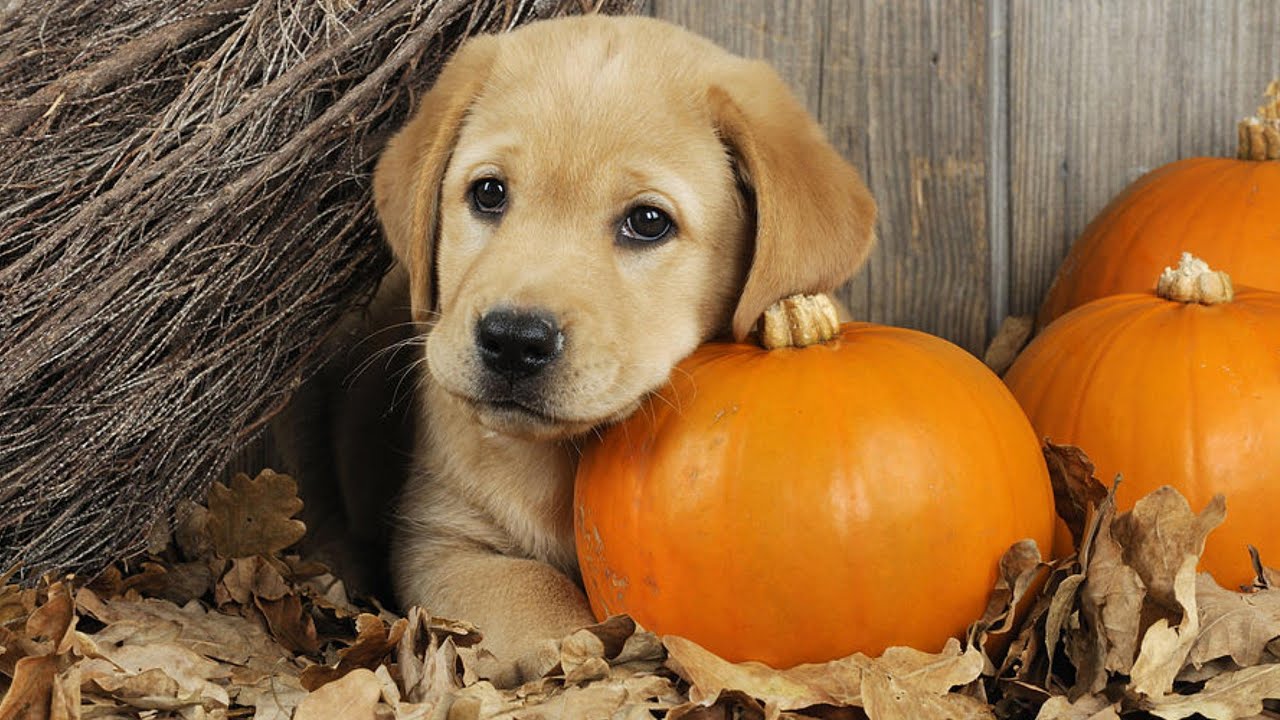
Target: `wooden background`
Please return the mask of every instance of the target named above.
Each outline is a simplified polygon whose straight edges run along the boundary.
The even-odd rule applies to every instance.
[[[881,207],[880,244],[866,270],[844,290],[857,318],[922,329],[948,338],[978,355],[1005,315],[1034,313],[1071,241],[1114,194],[1145,171],[1175,159],[1197,155],[1234,155],[1236,121],[1259,106],[1267,81],[1280,76],[1280,0],[650,0],[649,13],[708,36],[734,52],[771,62],[825,127],[834,144],[862,171]]]

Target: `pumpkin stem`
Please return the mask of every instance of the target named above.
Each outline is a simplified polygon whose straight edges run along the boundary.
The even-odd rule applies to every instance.
[[[832,299],[825,294],[811,295],[798,294],[781,300],[769,307],[764,313],[760,337],[762,345],[767,349],[775,349],[785,347],[803,347],[828,341],[838,333],[839,327],[838,313]]]
[[[1162,298],[1172,301],[1210,305],[1232,301],[1234,297],[1234,289],[1230,278],[1225,272],[1212,270],[1207,263],[1188,252],[1183,252],[1178,268],[1166,267],[1158,280],[1156,292]]]
[[[1268,99],[1257,111],[1257,116],[1243,119],[1238,125],[1238,158],[1248,160],[1280,160],[1280,80],[1274,80],[1268,85],[1265,94]]]

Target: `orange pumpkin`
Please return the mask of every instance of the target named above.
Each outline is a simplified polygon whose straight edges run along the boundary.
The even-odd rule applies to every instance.
[[[1280,291],[1280,133],[1280,80],[1268,87],[1270,102],[1259,109],[1259,116],[1240,123],[1238,158],[1191,158],[1167,164],[1144,175],[1119,194],[1084,230],[1064,261],[1039,312],[1038,323],[1042,327],[1069,310],[1092,300],[1114,294],[1151,290],[1151,283],[1170,259],[1188,251],[1229,274],[1241,285]]]
[[[579,558],[587,594],[598,618],[625,612],[653,631],[686,636],[732,661],[757,660],[778,667],[828,660],[858,651],[874,655],[895,644],[936,651],[983,612],[1001,554],[1015,541],[1032,537],[1045,549],[1052,538],[1053,500],[1039,444],[1022,412],[999,379],[968,353],[935,336],[904,329],[855,322],[841,327],[834,339],[807,347],[766,350],[750,344],[709,343],[678,365],[667,385],[631,417],[585,450],[577,474],[575,519]]]
[[[1197,510],[1219,493],[1225,493],[1229,512],[1225,523],[1208,538],[1201,565],[1226,587],[1249,583],[1253,576],[1246,545],[1259,546],[1264,560],[1280,563],[1280,535],[1275,528],[1280,502],[1280,294],[1247,288],[1231,289],[1230,279],[1187,254],[1177,271],[1166,270],[1156,291],[1112,296],[1084,305],[1054,322],[1025,349],[1004,378],[1040,435],[1054,442],[1077,445],[1094,461],[1100,478],[1124,477],[1116,495],[1119,508],[1125,510],[1147,493],[1167,483],[1179,489]],[[1058,544],[1071,542],[1059,531]]]

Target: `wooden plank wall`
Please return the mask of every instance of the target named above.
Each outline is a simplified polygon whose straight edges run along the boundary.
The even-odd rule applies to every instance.
[[[1258,105],[1267,80],[1280,76],[1280,3],[1273,0],[801,0],[734,0],[651,0],[650,13],[710,37],[736,53],[770,61],[824,125],[836,146],[862,171],[881,206],[880,244],[866,271],[843,291],[858,317],[932,331],[979,354],[1004,315],[1033,313],[1071,241],[1109,198],[1144,171],[1182,156],[1233,153],[1235,119]]]

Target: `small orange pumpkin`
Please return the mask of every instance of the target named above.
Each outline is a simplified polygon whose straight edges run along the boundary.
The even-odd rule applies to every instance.
[[[688,637],[732,661],[757,660],[778,667],[829,660],[859,651],[874,655],[895,644],[936,651],[983,612],[1003,552],[1019,539],[1034,538],[1042,549],[1052,540],[1053,499],[1038,441],[1017,404],[997,377],[971,355],[941,339],[916,331],[854,322],[839,328],[835,338],[809,346],[767,350],[750,344],[714,343],[703,346],[676,368],[667,387],[584,452],[577,475],[575,519],[579,558],[587,594],[598,618],[626,612],[649,630]]]
[[[1280,291],[1280,154],[1280,80],[1267,87],[1268,103],[1259,109],[1259,116],[1240,122],[1238,158],[1190,158],[1167,164],[1142,176],[1111,201],[1077,239],[1060,268],[1040,310],[1037,323],[1042,327],[1069,310],[1092,300],[1114,294],[1147,291],[1168,260],[1188,251],[1231,275],[1238,284]]]
[[[1121,511],[1161,485],[1174,485],[1197,509],[1224,492],[1229,510],[1225,523],[1208,538],[1201,565],[1226,587],[1249,583],[1254,578],[1246,545],[1259,546],[1264,560],[1280,563],[1280,536],[1274,528],[1280,504],[1280,293],[1233,287],[1229,277],[1187,254],[1176,271],[1166,268],[1155,292],[1115,295],[1086,304],[1055,321],[1025,349],[1004,378],[1039,434],[1053,442],[1077,445],[1094,461],[1100,478],[1123,477],[1116,496]],[[1058,531],[1059,552],[1071,541]]]

